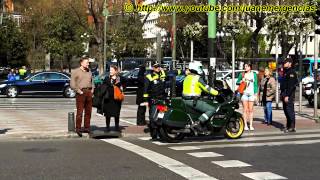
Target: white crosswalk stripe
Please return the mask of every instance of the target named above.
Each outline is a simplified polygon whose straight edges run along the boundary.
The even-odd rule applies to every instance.
[[[298,145],[309,144],[320,143],[320,140],[300,140],[298,141],[289,141],[271,142],[253,143],[232,144],[211,145],[207,145],[191,146],[179,146],[169,147],[170,149],[177,150],[181,150],[179,151],[186,150],[195,150],[206,149],[217,148],[236,147],[253,147],[268,146],[272,146],[291,145]]]
[[[198,144],[209,143],[228,142],[250,142],[255,141],[274,140],[281,140],[296,139],[315,138],[320,138],[320,134],[299,134],[287,135],[282,132],[272,132],[275,134],[268,134],[270,133],[264,134],[258,134],[261,135],[279,135],[277,136],[252,136],[254,135],[249,136],[245,136],[239,139],[229,140],[231,139],[216,139],[205,141],[196,141],[196,140],[189,142],[188,141],[184,142],[176,143],[172,143],[154,142],[153,143],[161,146],[170,145],[190,144]],[[319,131],[320,130],[316,129],[312,131],[305,131],[308,132],[319,133]]]
[[[11,110],[9,109],[16,110],[45,110],[68,109],[73,110],[75,107],[75,99],[61,98],[20,98],[10,99],[6,98],[2,99],[0,97],[0,110]]]
[[[204,173],[185,164],[181,162],[168,157],[156,152],[150,150],[119,139],[104,139],[103,141],[114,145],[137,154],[161,166],[166,168],[171,171],[187,179],[194,180],[217,180],[217,179]]]
[[[253,164],[235,159],[228,159],[224,153],[217,153],[211,150],[218,148],[242,147],[244,148],[251,147],[272,146],[295,145],[299,145],[320,143],[320,129],[307,129],[305,130],[299,130],[297,133],[287,134],[278,131],[274,132],[260,132],[252,134],[245,134],[242,138],[234,140],[226,139],[218,139],[206,140],[194,138],[187,138],[183,141],[179,143],[166,143],[155,141],[148,141],[151,143],[161,147],[166,148],[177,151],[186,151],[186,154],[200,160],[209,159],[213,166],[216,166],[226,168],[240,168],[253,167],[253,172],[248,171],[248,169],[242,170],[246,172],[240,172],[239,176],[243,176],[255,180],[262,180],[269,179],[276,180],[287,179],[289,178],[273,173],[274,172],[263,171],[259,172]],[[141,137],[140,140],[146,141],[150,140],[150,137]]]
[[[287,178],[270,172],[255,172],[251,173],[241,173],[242,175],[254,180],[280,180],[287,179]]]
[[[212,163],[216,164],[224,168],[239,167],[247,167],[251,166],[251,165],[244,162],[242,162],[238,160],[227,160],[223,161],[212,161]]]
[[[213,152],[195,152],[193,153],[186,153],[188,154],[195,157],[199,158],[203,158],[207,157],[205,158],[212,157],[220,157],[224,155]]]

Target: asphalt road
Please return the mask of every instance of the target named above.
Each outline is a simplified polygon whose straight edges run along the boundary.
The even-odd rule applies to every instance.
[[[14,141],[4,140],[0,141],[0,179],[10,180],[65,179],[85,180],[90,179],[129,179],[168,179],[172,180],[189,179],[224,179],[228,180],[263,179],[289,179],[304,180],[319,179],[320,162],[319,158],[320,138],[320,130],[310,130],[306,131],[299,131],[299,133],[286,135],[280,132],[253,134],[247,134],[242,138],[236,141],[217,138],[211,139],[206,138],[188,139],[182,143],[176,144],[171,144],[149,141],[149,137],[141,138],[107,139],[96,140],[92,139],[79,139],[34,141]]]
[[[75,98],[64,98],[63,96],[55,95],[56,96],[50,95],[22,95],[16,98],[8,98],[4,95],[0,95],[0,111],[1,109],[30,110],[71,110],[75,108]],[[135,105],[136,100],[136,96],[134,91],[131,91],[126,93],[125,99],[123,103],[123,105]]]

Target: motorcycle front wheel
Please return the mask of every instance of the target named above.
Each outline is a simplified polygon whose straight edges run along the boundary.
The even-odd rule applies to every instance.
[[[240,138],[244,130],[244,121],[242,117],[239,117],[239,119],[230,121],[227,124],[225,130],[225,135],[227,138],[234,139]]]
[[[167,142],[170,143],[175,143],[180,141],[184,139],[185,135],[184,133],[172,133],[170,130],[170,128],[164,126],[160,128],[160,132],[162,140]]]

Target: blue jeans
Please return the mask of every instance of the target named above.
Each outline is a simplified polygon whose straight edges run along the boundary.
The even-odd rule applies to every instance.
[[[265,103],[264,110],[265,123],[270,123],[268,124],[272,123],[272,101],[268,101]]]

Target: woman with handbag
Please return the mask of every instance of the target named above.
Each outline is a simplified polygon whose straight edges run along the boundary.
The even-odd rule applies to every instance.
[[[115,121],[115,129],[116,131],[120,131],[119,124],[121,107],[124,96],[122,91],[123,89],[123,78],[121,78],[118,74],[118,70],[117,66],[111,65],[110,68],[110,73],[109,77],[106,77],[104,81],[104,85],[106,86],[106,90],[104,98],[103,107],[103,111],[106,118],[106,130],[110,132],[110,123],[111,117],[114,117]]]
[[[265,76],[260,85],[260,93],[262,102],[264,109],[265,116],[264,123],[270,125],[272,124],[272,102],[275,96],[276,92],[276,81],[274,77],[272,77],[272,70],[268,68],[265,68]]]
[[[242,96],[241,95],[241,99],[243,106],[243,116],[245,124],[245,130],[254,130],[253,123],[253,109],[254,103],[257,99],[258,89],[258,77],[256,73],[252,71],[252,65],[248,63],[247,62],[244,66],[245,73],[240,73],[237,82],[239,85],[238,91]],[[248,129],[247,123],[248,119],[250,124],[249,128]]]

